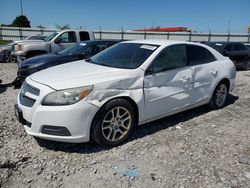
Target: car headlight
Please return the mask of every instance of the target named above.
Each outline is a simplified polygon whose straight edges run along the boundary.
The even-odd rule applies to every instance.
[[[52,106],[69,105],[74,104],[86,97],[91,91],[93,87],[94,86],[85,86],[87,87],[82,87],[70,89],[55,91],[45,96],[42,102],[42,105]]]
[[[33,69],[38,67],[44,64],[45,63],[35,63],[37,64],[32,64],[28,66],[29,69]]]

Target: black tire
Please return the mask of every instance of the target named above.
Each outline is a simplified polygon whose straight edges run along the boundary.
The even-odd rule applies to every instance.
[[[92,122],[91,131],[91,137],[94,141],[100,145],[105,146],[112,147],[117,146],[126,140],[131,134],[136,124],[136,113],[134,107],[127,101],[123,99],[115,99],[102,106],[95,116]],[[112,141],[113,137],[119,136],[120,133],[120,138],[113,140]],[[119,118],[119,120],[116,119],[115,113],[118,114]],[[121,116],[120,117],[120,111],[121,112],[125,113]],[[124,135],[122,135],[121,131],[124,131]],[[126,126],[127,130],[123,128]],[[127,120],[123,121],[125,120],[123,119],[129,119]],[[116,134],[119,132],[118,136]],[[111,119],[109,120],[106,119]]]
[[[244,66],[244,70],[247,71],[248,70],[250,65],[249,66],[250,62],[250,59],[248,59],[245,64]]]
[[[227,83],[223,81],[219,83],[215,89],[212,97],[210,101],[209,106],[214,109],[218,109],[223,108],[226,104],[228,96],[228,91],[229,89],[227,84],[225,84]]]

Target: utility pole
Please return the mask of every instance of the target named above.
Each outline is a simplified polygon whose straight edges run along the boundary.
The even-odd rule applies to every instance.
[[[22,4],[22,0],[20,0],[21,10],[21,14],[23,17],[23,9]]]

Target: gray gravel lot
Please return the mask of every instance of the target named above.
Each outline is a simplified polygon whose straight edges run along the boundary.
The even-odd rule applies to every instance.
[[[22,126],[15,118],[13,106],[16,102],[16,97],[18,90],[11,87],[6,88],[0,87],[0,187],[127,187],[177,187],[181,188],[212,187],[229,187],[233,188],[250,187],[250,71],[237,72],[236,88],[229,97],[228,104],[224,109],[214,111],[205,106],[201,107],[163,119],[138,127],[128,142],[118,147],[110,149],[103,148],[93,143],[81,144],[67,144],[48,141],[36,140],[32,137],[27,135]],[[16,72],[16,64],[1,63],[0,68],[0,78],[6,83],[14,79]]]

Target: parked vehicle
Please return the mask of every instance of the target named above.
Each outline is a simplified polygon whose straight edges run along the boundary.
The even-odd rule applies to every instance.
[[[205,44],[208,45],[211,47],[212,47],[218,51],[223,55],[229,57],[234,63],[237,69],[241,69],[248,70],[250,62],[250,55],[248,49],[243,43],[235,42],[210,42]]]
[[[128,41],[119,43],[86,60],[82,60],[46,69],[27,77],[18,95],[18,103],[15,107],[16,115],[23,124],[25,129],[28,134],[45,139],[66,142],[86,142],[92,139],[99,144],[107,146],[116,146],[128,138],[135,126],[202,105],[208,104],[215,109],[225,106],[228,94],[234,87],[236,73],[235,66],[229,58],[223,56],[215,50],[206,45],[188,42],[181,42],[162,40],[143,40],[139,41]]]
[[[75,30],[64,30],[60,32],[55,32],[45,38],[44,41],[27,40],[20,42],[18,42],[13,45],[12,54],[13,55],[23,59],[32,57],[37,55],[49,53],[56,53],[81,41],[90,40],[94,40],[94,36],[93,32],[89,31]]]
[[[17,61],[15,57],[11,55],[12,47],[14,44],[15,43],[22,42],[23,40],[21,40],[19,41],[11,42],[5,45],[0,45],[0,62],[8,62],[15,63]],[[39,35],[31,35],[33,36],[26,37],[24,40],[44,40],[46,37],[47,36]]]
[[[250,49],[250,43],[246,43],[244,44],[248,49],[249,51]]]
[[[23,80],[28,76],[38,71],[54,66],[78,60],[89,58],[107,48],[119,42],[121,42],[117,40],[91,40],[89,41],[81,42],[63,50],[63,51],[57,53],[53,53],[36,56],[25,60],[24,61],[19,63],[17,75],[18,74],[19,79]]]

